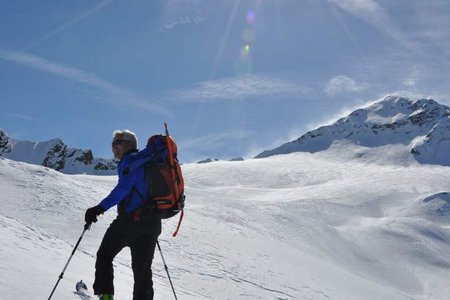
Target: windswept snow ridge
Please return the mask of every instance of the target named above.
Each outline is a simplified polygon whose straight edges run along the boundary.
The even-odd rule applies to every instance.
[[[306,133],[296,140],[282,145],[272,150],[265,151],[257,155],[256,158],[261,158],[279,154],[286,154],[294,152],[309,152],[313,153],[323,151],[330,148],[335,143],[349,142],[360,147],[375,148],[390,145],[403,145],[406,153],[421,163],[446,165],[450,166],[450,119],[450,108],[431,99],[421,99],[413,101],[406,98],[395,96],[387,96],[367,107],[355,110],[347,116],[338,120],[334,123]]]

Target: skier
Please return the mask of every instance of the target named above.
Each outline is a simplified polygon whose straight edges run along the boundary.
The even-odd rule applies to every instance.
[[[101,300],[108,300],[113,299],[114,292],[113,279],[113,258],[125,247],[130,246],[134,279],[133,300],[148,300],[153,299],[154,292],[153,287],[151,266],[158,237],[161,232],[161,218],[155,214],[151,207],[143,205],[142,196],[146,197],[150,192],[144,178],[144,168],[137,168],[130,172],[127,168],[133,159],[133,155],[137,152],[137,139],[135,134],[128,130],[118,130],[113,132],[112,151],[118,162],[118,183],[111,193],[96,206],[86,209],[85,220],[87,224],[95,223],[98,216],[113,206],[117,205],[118,216],[110,225],[105,234],[97,254],[95,277],[93,287],[95,295],[99,295]]]

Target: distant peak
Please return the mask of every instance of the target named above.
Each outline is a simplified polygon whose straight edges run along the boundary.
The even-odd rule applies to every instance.
[[[20,141],[9,137],[4,131],[0,129],[0,156],[10,159],[27,163],[42,165],[65,173],[74,174],[87,173],[85,174],[108,175],[116,174],[116,161],[112,159],[108,159],[94,158],[91,149],[84,149],[69,148],[60,138],[56,138],[41,142]]]
[[[434,163],[450,165],[450,158],[446,158],[441,153],[447,151],[447,140],[450,148],[450,131],[449,125],[450,108],[430,98],[424,98],[415,100],[395,95],[388,95],[364,107],[355,110],[345,117],[341,118],[333,123],[308,132],[295,140],[284,144],[274,149],[262,152],[255,157],[260,158],[281,154],[286,154],[294,152],[318,152],[326,150],[334,143],[342,141],[348,143],[370,148],[388,145],[400,144],[410,147],[410,152],[419,162]]]

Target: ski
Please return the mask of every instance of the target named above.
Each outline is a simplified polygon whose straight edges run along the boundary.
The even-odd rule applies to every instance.
[[[85,283],[81,280],[76,284],[76,291],[73,293],[79,296],[83,300],[94,300],[93,296],[92,298]]]

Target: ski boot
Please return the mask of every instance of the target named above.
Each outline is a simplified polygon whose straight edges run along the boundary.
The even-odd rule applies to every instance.
[[[114,300],[113,295],[111,294],[101,294],[103,295],[99,295],[99,300]]]

